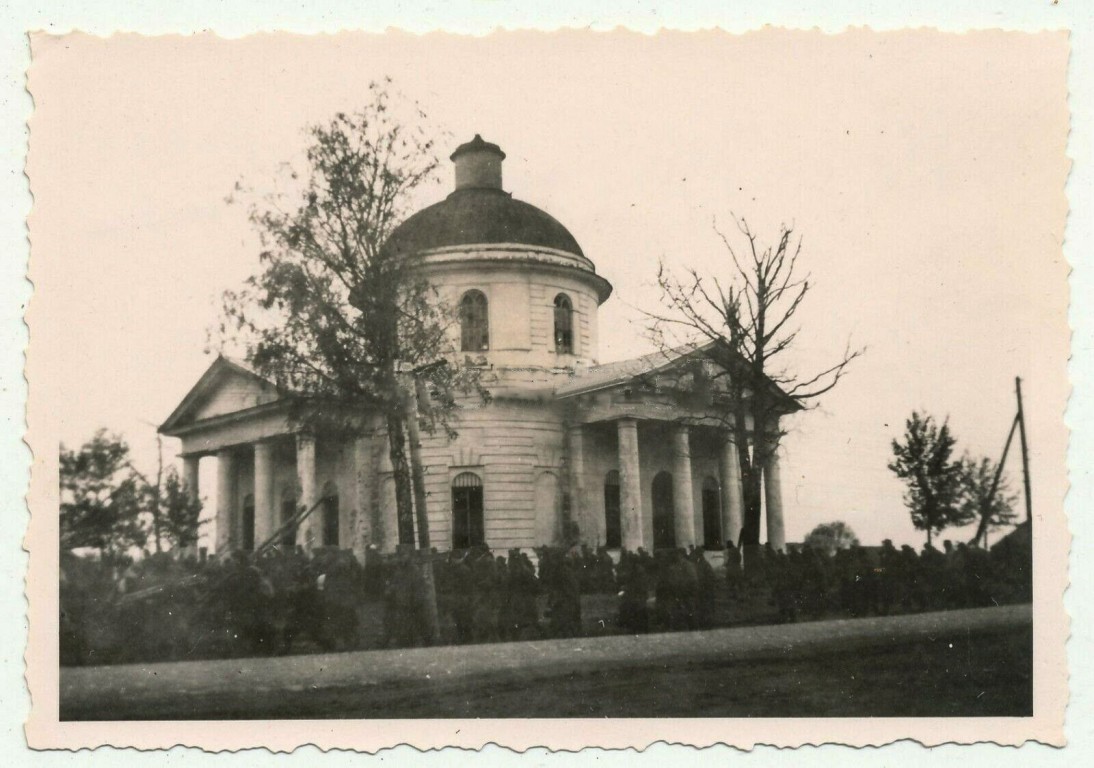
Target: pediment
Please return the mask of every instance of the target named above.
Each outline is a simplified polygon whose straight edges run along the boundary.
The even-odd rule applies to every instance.
[[[224,357],[218,357],[161,427],[159,431],[169,435],[192,424],[253,409],[283,399],[283,395],[274,384],[266,380],[240,363]]]

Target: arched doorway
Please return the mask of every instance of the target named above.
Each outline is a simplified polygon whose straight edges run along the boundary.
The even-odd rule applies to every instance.
[[[710,475],[703,479],[701,503],[703,520],[704,546],[706,550],[720,550],[724,546],[722,536],[720,507],[720,488],[716,479]]]
[[[605,545],[610,548],[618,548],[622,546],[621,535],[621,497],[619,471],[613,470],[606,474],[604,486],[605,532]]]
[[[255,549],[255,503],[253,494],[248,494],[244,497],[241,522],[241,537],[240,548],[244,550],[251,551]]]
[[[323,490],[323,496],[321,540],[323,546],[339,546],[339,497],[337,487],[332,483],[327,483]]]
[[[673,497],[673,477],[668,471],[662,471],[654,477],[652,485],[653,529],[653,544],[655,550],[672,548],[676,546]]]
[[[483,488],[481,479],[473,473],[465,472],[457,476],[452,482],[452,524],[454,549],[465,549],[475,546],[485,544],[483,507]]]

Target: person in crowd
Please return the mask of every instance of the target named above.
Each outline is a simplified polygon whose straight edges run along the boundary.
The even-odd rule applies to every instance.
[[[716,599],[717,579],[714,569],[706,558],[702,549],[694,549],[691,554],[690,560],[693,565],[696,575],[695,624],[699,629],[707,629],[713,625]]]
[[[546,573],[548,600],[548,612],[551,635],[555,637],[578,637],[581,633],[581,615],[580,586],[577,573],[578,567],[572,558],[555,552],[550,554],[548,558],[550,565]]]
[[[735,546],[731,540],[727,540],[725,550],[725,561],[726,579],[730,600],[736,600],[740,598],[743,586],[743,569],[740,550]]]
[[[619,577],[619,604],[618,625],[626,632],[636,634],[649,632],[650,620],[648,604],[650,584],[645,564],[640,557],[623,549],[620,556]]]

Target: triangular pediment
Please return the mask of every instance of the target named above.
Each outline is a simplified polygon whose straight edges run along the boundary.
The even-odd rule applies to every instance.
[[[268,405],[284,398],[282,394],[274,384],[266,380],[237,361],[221,356],[212,364],[160,428],[160,432],[170,435],[192,424]]]
[[[713,343],[684,345],[675,349],[655,352],[641,357],[600,365],[576,373],[570,381],[556,389],[556,396],[561,398],[578,397],[595,393],[623,392],[629,397],[638,397],[651,392],[687,392],[704,400],[713,395],[730,391],[731,385],[739,385],[741,394],[747,399],[756,383],[750,380],[743,360],[736,359],[726,360],[718,357],[722,354]],[[787,413],[798,410],[799,406],[770,380],[763,376],[763,384],[773,390],[782,400]]]

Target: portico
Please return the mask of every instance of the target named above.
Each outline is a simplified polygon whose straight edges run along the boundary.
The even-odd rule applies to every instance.
[[[743,492],[737,446],[726,430],[720,427],[627,417],[573,425],[568,430],[573,512],[590,546],[620,547],[633,551],[642,548],[652,550],[664,547],[722,549],[726,540],[738,543],[743,517]],[[775,548],[785,548],[777,455],[764,469],[767,538]],[[613,529],[621,531],[617,542],[609,533]],[[610,517],[619,514],[618,526]]]

